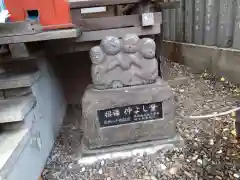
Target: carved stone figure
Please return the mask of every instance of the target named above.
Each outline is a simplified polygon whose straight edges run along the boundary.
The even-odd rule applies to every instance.
[[[101,89],[108,88],[103,85],[107,83],[105,82],[104,81],[104,77],[106,72],[106,68],[103,63],[105,59],[105,55],[103,51],[100,46],[96,46],[92,48],[91,47],[90,53],[90,57],[93,64],[92,65],[91,69],[91,73],[93,84],[94,84],[96,88]]]
[[[139,48],[139,40],[140,40],[138,36],[134,34],[130,34],[126,35],[123,39],[123,49],[124,53],[134,54],[138,52]]]
[[[159,144],[170,143],[174,143],[179,140],[177,135],[176,126],[174,97],[171,87],[163,80],[158,75],[158,63],[155,57],[156,46],[154,40],[147,38],[139,39],[138,35],[130,34],[121,39],[116,37],[110,36],[103,39],[100,45],[92,48],[90,52],[90,56],[93,63],[92,68],[92,73],[93,85],[87,87],[82,99],[82,119],[84,130],[84,134],[83,141],[84,145],[83,150],[87,150],[88,154],[104,152],[102,148],[114,146],[123,145],[130,146],[134,143],[140,143],[139,148],[143,143],[155,141]]]
[[[142,39],[141,40],[140,47],[139,51],[140,49],[139,55],[134,59],[135,63],[134,62],[135,66],[133,71],[133,75],[139,79],[141,85],[142,84],[146,84],[155,82],[158,76],[158,63],[156,58],[155,57],[156,45],[154,41],[152,39],[148,38],[144,38]]]
[[[156,80],[158,73],[158,66],[157,61],[155,57],[155,52],[156,46],[153,40],[148,38],[140,39],[137,35],[133,34],[129,34],[122,39],[116,38],[118,37],[109,36],[103,39],[100,46],[96,46],[91,49],[90,53],[90,57],[93,63],[92,68],[92,76],[94,87],[97,89],[104,89],[119,88],[129,86],[139,85],[152,83]]]

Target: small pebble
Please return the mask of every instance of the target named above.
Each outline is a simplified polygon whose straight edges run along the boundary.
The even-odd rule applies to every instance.
[[[222,177],[218,176],[216,176],[216,179],[222,180]]]
[[[235,173],[233,176],[236,178],[239,178],[240,176],[240,175]]]
[[[197,162],[199,165],[202,165],[203,163],[202,159],[198,159]]]
[[[98,173],[101,174],[103,174],[103,170],[101,169],[99,169]]]
[[[224,82],[225,80],[225,78],[223,77],[221,77],[220,81]]]
[[[81,172],[84,172],[86,170],[85,167],[82,167]]]
[[[198,157],[198,155],[196,155],[192,157],[192,160],[196,160]]]
[[[173,168],[170,168],[169,173],[172,175],[176,174],[178,170],[179,169],[175,167],[171,167]]]
[[[225,140],[229,139],[225,136],[222,138]]]
[[[179,89],[179,92],[183,93],[184,91],[184,89]]]
[[[142,160],[141,159],[137,159],[136,162],[142,162]]]
[[[151,180],[151,177],[147,175],[146,175],[142,178],[145,180]]]
[[[160,164],[159,166],[161,170],[166,170],[167,168],[164,164]]]
[[[209,140],[209,145],[214,145],[214,140],[212,139]]]
[[[194,177],[193,176],[192,174],[186,171],[184,171],[184,174],[190,178]]]
[[[158,180],[155,176],[151,176],[151,180]]]
[[[105,161],[103,159],[100,164],[101,164],[102,167],[105,163]]]

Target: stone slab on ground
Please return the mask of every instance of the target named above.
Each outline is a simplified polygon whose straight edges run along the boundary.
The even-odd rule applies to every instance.
[[[83,158],[78,161],[80,162],[84,162],[84,159],[89,158],[96,156],[104,157],[104,156],[109,154],[110,153],[126,152],[133,151],[136,149],[146,149],[158,147],[167,147],[165,146],[171,147],[168,149],[175,148],[182,148],[184,144],[183,140],[178,134],[173,137],[174,138],[159,140],[154,140],[143,142],[136,143],[124,145],[114,146],[96,149],[93,150],[89,149],[83,149],[82,154]]]
[[[83,97],[82,106],[83,113],[84,135],[84,142],[87,146],[87,148],[92,149],[109,146],[141,142],[152,140],[166,139],[174,137],[176,134],[176,122],[174,121],[175,111],[175,106],[173,98],[173,93],[171,88],[166,82],[159,78],[156,83],[152,84],[137,86],[127,88],[111,89],[101,91],[94,89],[90,86],[87,89]],[[140,104],[156,103],[157,102],[162,102],[163,119],[159,119],[148,121],[144,121],[136,123],[131,123],[108,127],[100,127],[100,124],[98,120],[97,111],[107,109],[131,105]]]
[[[33,108],[36,101],[34,96],[30,95],[28,96],[26,96],[14,98],[0,100],[0,123],[15,122],[24,120],[24,118],[29,111]]]

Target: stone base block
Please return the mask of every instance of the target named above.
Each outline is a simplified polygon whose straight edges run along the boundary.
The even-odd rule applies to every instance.
[[[123,145],[154,140],[170,139],[176,136],[176,123],[174,119],[175,113],[175,107],[172,90],[166,82],[159,78],[156,83],[148,85],[144,85],[125,88],[102,90],[96,90],[91,85],[87,88],[83,97],[82,108],[83,114],[84,142],[85,146],[90,149],[119,145]],[[162,117],[157,119],[136,121],[128,123],[124,123],[111,126],[102,126],[99,120],[99,110],[113,109],[123,107],[146,104],[150,104],[152,103],[162,103]]]
[[[150,153],[151,152],[155,151],[156,152],[160,151],[165,152],[174,148],[184,148],[184,141],[182,137],[178,134],[172,138],[167,139],[155,140],[148,141],[144,142],[140,142],[132,144],[122,145],[116,146],[106,147],[95,149],[90,149],[86,148],[83,146],[81,150],[82,150],[81,158],[80,162],[84,162],[84,158],[89,161],[89,158],[93,157],[104,157],[109,158],[109,154],[113,159],[116,158],[120,158],[118,155],[114,156],[114,153],[119,154],[117,153],[125,154],[124,153],[128,154],[128,152],[131,152],[131,155],[134,155],[134,151],[138,152],[138,153],[142,152],[143,155],[144,153],[148,154],[150,149]],[[123,154],[123,157],[124,159],[124,155]]]

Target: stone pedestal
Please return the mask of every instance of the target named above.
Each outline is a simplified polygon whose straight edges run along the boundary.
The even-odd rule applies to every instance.
[[[152,84],[113,89],[99,90],[95,89],[93,85],[91,85],[87,88],[83,97],[82,104],[84,131],[84,143],[88,149],[94,149],[116,145],[123,145],[154,140],[161,140],[173,138],[176,136],[176,123],[174,119],[175,113],[175,107],[172,90],[167,83],[160,78],[158,78],[156,82]]]

